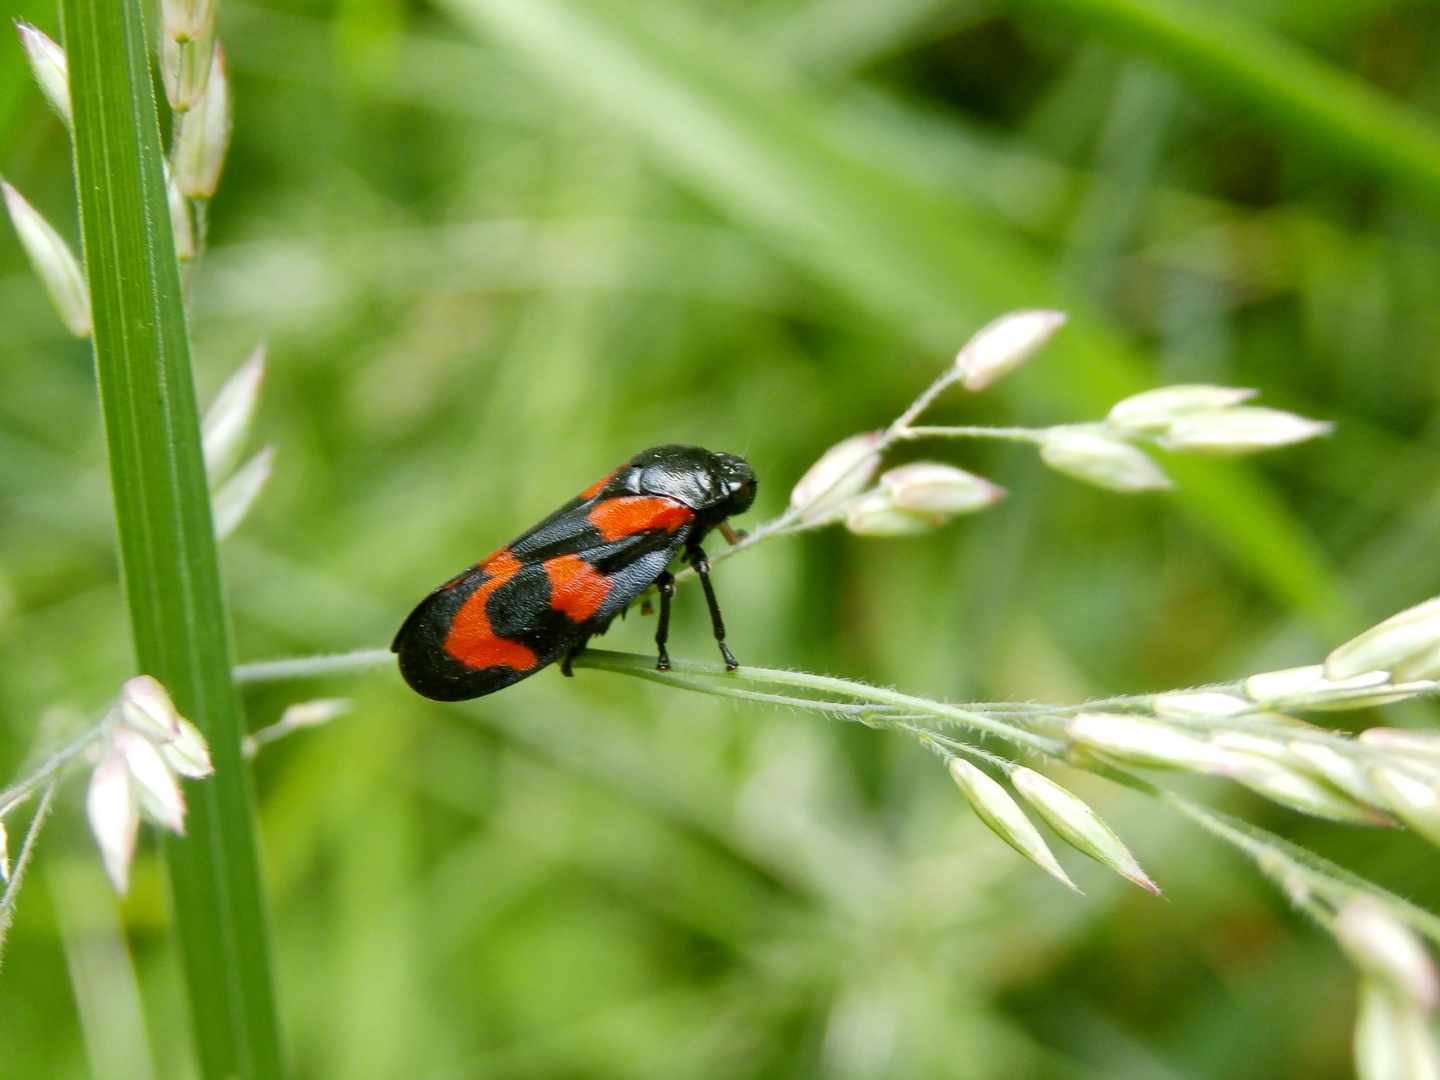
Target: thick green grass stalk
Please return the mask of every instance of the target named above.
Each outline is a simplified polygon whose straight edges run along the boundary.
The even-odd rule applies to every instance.
[[[267,1078],[281,1075],[268,949],[254,837],[248,775],[240,751],[240,713],[230,674],[230,649],[203,461],[181,285],[166,204],[159,130],[140,0],[62,0],[74,109],[75,158],[84,250],[94,318],[94,345],[118,527],[120,556],[139,669],[160,679],[210,740],[216,774],[189,788],[189,836],[167,848],[174,916],[179,931],[199,1058],[206,1078]]]

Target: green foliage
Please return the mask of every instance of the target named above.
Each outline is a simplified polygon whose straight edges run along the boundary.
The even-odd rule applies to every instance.
[[[1042,0],[1035,5],[1065,12],[1082,24],[1113,35],[1120,41],[1174,66],[1178,71],[1267,115],[1286,129],[1313,141],[1333,156],[1399,184],[1432,205],[1440,194],[1440,134],[1426,117],[1384,95],[1362,79],[1319,60],[1260,25],[1212,5],[1200,5],[1184,0]]]
[[[258,436],[277,447],[275,481],[221,555],[241,660],[385,645],[407,608],[437,582],[505,541],[640,446],[680,440],[748,454],[761,475],[761,520],[827,445],[896,416],[976,325],[1020,303],[1066,306],[1074,319],[1048,351],[991,393],[942,400],[937,422],[1043,423],[1094,416],[1133,388],[1186,380],[1262,387],[1267,402],[1338,423],[1333,438],[1231,467],[1167,457],[1177,495],[1123,499],[1044,472],[1029,447],[916,447],[994,478],[1012,494],[986,513],[914,541],[822,534],[760,548],[717,566],[717,585],[741,662],[831,674],[955,700],[1053,699],[1170,688],[1313,660],[1357,628],[1438,591],[1435,432],[1440,245],[1410,145],[1433,143],[1432,119],[1356,126],[1306,87],[1379,85],[1378,110],[1417,118],[1432,111],[1434,11],[1377,0],[1225,6],[1014,5],[556,0],[254,5],[222,0],[222,34],[234,79],[235,143],[192,288],[197,379],[207,399],[263,336],[271,350]],[[1080,775],[1062,778],[1113,824],[1172,901],[1163,903],[1055,846],[1086,898],[1073,898],[986,833],[930,756],[894,735],[578,669],[460,707],[420,702],[387,673],[243,689],[252,730],[302,696],[352,696],[355,714],[268,748],[256,764],[263,861],[275,928],[278,996],[297,1076],[346,1077],[1346,1077],[1354,979],[1343,960],[1254,870],[1180,815]],[[0,236],[0,756],[13,776],[56,706],[95,711],[132,672],[88,352],[56,323],[9,233]],[[68,871],[95,858],[66,787],[19,906],[0,983],[1,1077],[186,1076],[186,1009],[156,860],[144,854],[117,919],[77,927],[74,910],[111,911],[103,883]],[[1227,788],[1199,793],[1435,911],[1440,873],[1407,837],[1310,822]],[[65,130],[18,78],[14,40],[0,65],[0,171],[72,238],[74,214]],[[703,606],[691,583],[678,597],[673,653],[710,660]],[[85,1002],[134,1000],[138,985],[149,1031],[120,1039]],[[1243,78],[1279,48],[1321,81]],[[644,652],[654,624],[635,613],[604,644]],[[1206,33],[1196,51],[1156,13],[1183,11]],[[1129,10],[1150,14],[1151,38],[1117,21]],[[1428,705],[1388,720],[1433,725]],[[119,925],[134,961],[114,961]]]

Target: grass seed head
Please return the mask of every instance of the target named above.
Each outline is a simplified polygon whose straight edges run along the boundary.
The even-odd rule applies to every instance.
[[[846,529],[857,535],[884,537],[895,537],[921,535],[943,525],[949,515],[897,507],[889,493],[878,488],[850,500],[846,505]]]
[[[1013,312],[997,318],[977,332],[958,353],[955,363],[965,389],[974,392],[983,390],[1016,369],[1048,342],[1068,318],[1059,311],[1037,309]]]
[[[160,65],[168,101],[176,113],[183,113],[194,108],[202,102],[215,67],[216,0],[161,0]]]
[[[182,718],[165,688],[158,680],[148,675],[141,675],[128,680],[123,686],[119,708],[121,720],[131,728],[159,743],[167,743],[180,736]]]
[[[273,474],[274,446],[265,446],[237,470],[215,493],[212,499],[212,514],[216,538],[222,540],[229,536],[243,521]]]
[[[159,745],[160,753],[169,767],[178,775],[196,779],[207,777],[214,772],[205,738],[196,726],[182,718],[180,722],[180,735],[173,741]]]
[[[1356,897],[1345,904],[1336,917],[1333,928],[1336,937],[1349,958],[1365,974],[1385,981],[1399,997],[1427,1013],[1434,1011],[1440,991],[1434,966],[1428,953],[1414,932],[1396,918],[1379,903],[1366,897]]]
[[[257,408],[266,370],[266,349],[263,344],[256,346],[249,356],[222,386],[204,417],[202,425],[202,443],[205,462],[212,489],[225,479],[235,464],[248,434]]]
[[[1440,733],[1383,727],[1374,727],[1361,732],[1357,741],[1366,746],[1390,752],[1399,757],[1417,757],[1431,767],[1440,767]]]
[[[1225,752],[1230,763],[1230,775],[1239,783],[1275,802],[1311,816],[1353,824],[1388,826],[1396,824],[1390,817],[1373,807],[1350,797],[1339,789],[1290,765],[1283,758],[1236,748],[1227,748]],[[1285,744],[1274,743],[1286,757],[1303,766],[1304,762],[1296,758]]]
[[[879,486],[897,508],[927,513],[954,515],[974,512],[986,508],[1005,496],[1006,491],[983,478],[946,464],[920,461],[886,471],[879,479]]]
[[[1041,444],[1040,455],[1046,464],[1077,479],[1119,492],[1128,493],[1171,489],[1173,484],[1156,463],[1142,451],[1122,440],[1092,429],[1078,428],[1057,428],[1048,433]]]
[[[1436,649],[1440,647],[1440,597],[1433,598],[1390,617],[1333,650],[1326,659],[1324,666],[1326,679],[1341,681],[1376,671],[1394,672],[1398,682],[1402,668],[1407,671],[1404,678],[1431,678],[1440,672],[1433,664]],[[1428,674],[1415,672],[1418,665],[1422,670],[1427,663],[1434,668]]]
[[[68,78],[68,63],[65,51],[42,31],[26,22],[17,20],[16,27],[33,77],[46,100],[68,128],[73,127],[73,120]]]
[[[1142,766],[1183,770],[1202,773],[1227,774],[1231,766],[1223,750],[1207,742],[1176,731],[1169,727],[1129,715],[1105,713],[1081,713],[1070,719],[1066,733],[1077,743],[1111,757]]]
[[[1440,1053],[1429,1029],[1426,1013],[1412,1003],[1397,997],[1387,981],[1373,977],[1366,977],[1361,980],[1354,1045],[1357,1080],[1437,1080],[1440,1076]]]
[[[1176,418],[1157,439],[1159,445],[1173,452],[1193,452],[1215,454],[1242,454],[1277,448],[1309,440],[1329,433],[1334,425],[1279,410],[1247,406],[1234,407],[1183,415]]]
[[[185,803],[176,777],[153,742],[140,733],[126,727],[119,727],[113,733],[114,744],[123,756],[133,784],[133,789],[141,808],[152,820],[178,835],[184,835]]]
[[[1433,844],[1440,845],[1440,794],[1435,780],[1420,780],[1405,771],[1381,764],[1368,770],[1368,777],[1387,805],[1410,827]]]
[[[1324,665],[1311,666],[1258,674],[1245,680],[1245,693],[1254,700],[1274,707],[1324,711],[1358,709],[1384,704],[1409,697],[1421,691],[1423,687],[1406,687],[1403,692],[1391,685],[1390,673],[1385,671],[1370,671],[1349,679],[1334,681],[1324,678]]]
[[[117,892],[123,894],[128,890],[129,869],[135,846],[139,823],[139,804],[125,756],[119,747],[112,745],[93,770],[86,797],[86,814],[92,832],[96,839],[108,877]]]
[[[1179,692],[1160,694],[1155,698],[1153,708],[1157,716],[1176,718],[1195,718],[1199,719],[1234,716],[1256,711],[1255,703],[1240,696],[1217,692]]]
[[[1016,790],[1054,831],[1073,847],[1156,895],[1163,895],[1115,832],[1082,800],[1067,789],[1039,773],[1022,766],[1015,769],[1010,778]]]
[[[189,200],[184,196],[169,169],[167,164],[166,170],[167,182],[167,198],[177,259],[183,263],[193,260],[196,254],[196,233]]]
[[[1383,811],[1387,806],[1386,800],[1369,778],[1362,762],[1325,744],[1297,739],[1288,743],[1291,753],[1312,771],[1354,799]]]
[[[819,519],[868,487],[880,464],[880,456],[874,451],[884,435],[880,432],[869,432],[850,437],[831,447],[807,471],[791,492],[790,507],[800,513],[801,520],[808,522]]]
[[[204,92],[193,107],[177,116],[175,144],[172,159],[172,167],[178,189],[189,199],[209,199],[217,190],[229,143],[231,128],[228,84],[222,48],[217,44],[214,48],[213,60]]]
[[[57,312],[69,330],[77,337],[85,338],[91,334],[91,315],[85,276],[77,259],[66,242],[33,206],[8,183],[0,181],[8,211],[21,243],[34,270],[39,277]]]
[[[1080,891],[1064,871],[1035,827],[1015,801],[998,782],[969,762],[953,756],[946,764],[951,776],[979,818],[1004,841],[1071,889]]]
[[[1196,384],[1168,386],[1136,394],[1119,402],[1110,411],[1106,419],[1109,425],[1128,434],[1158,435],[1164,433],[1176,419],[1191,414],[1237,405],[1255,396],[1259,392],[1252,389]]]

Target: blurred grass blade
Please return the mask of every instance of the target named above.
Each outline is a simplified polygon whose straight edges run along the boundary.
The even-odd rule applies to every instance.
[[[281,1069],[247,773],[240,751],[240,708],[231,680],[227,617],[222,601],[178,268],[169,223],[158,126],[140,0],[62,0],[74,108],[77,185],[94,323],[94,345],[118,527],[120,556],[139,669],[163,682],[182,712],[203,728],[217,766],[214,778],[190,786],[190,837],[167,843],[171,887],[201,1068],[208,1080],[279,1077]]]
[[[509,44],[560,89],[635,130],[649,145],[660,164],[795,262],[916,342],[943,355],[1000,312],[1030,306],[1071,311],[1072,321],[1047,350],[1046,361],[1012,377],[1003,388],[1029,420],[1094,419],[1120,399],[1148,386],[1144,367],[1127,343],[1077,297],[1062,288],[1042,258],[990,215],[950,191],[941,192],[898,174],[869,149],[886,143],[855,131],[864,119],[854,111],[832,108],[715,26],[651,4],[605,0],[443,0],[459,20]],[[1279,499],[1243,465],[1178,459],[1166,464],[1180,485],[1175,497],[1185,514],[1261,586],[1331,635],[1352,631],[1357,622],[1313,540]]]
[[[1025,0],[1030,6],[1060,11],[1075,17],[1089,30],[1098,31],[1173,66],[1199,84],[1259,110],[1286,131],[1305,138],[1358,167],[1387,178],[1440,205],[1440,128],[1410,106],[1391,98],[1358,77],[1328,63],[1226,5],[1185,0]]]

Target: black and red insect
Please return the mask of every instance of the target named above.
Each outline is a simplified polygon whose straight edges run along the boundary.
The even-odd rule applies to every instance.
[[[735,669],[701,543],[710,530],[752,506],[757,482],[752,468],[741,458],[692,446],[662,445],[638,453],[516,539],[438,588],[422,601],[404,622],[392,644],[402,675],[413,689],[432,700],[468,700],[502,689],[563,658],[565,674],[591,636],[604,633],[614,618],[651,585],[658,586],[660,609],[656,637],[659,670],[669,669],[667,644],[674,579],[669,567],[678,554],[695,568],[701,580],[716,638],[728,669]]]

